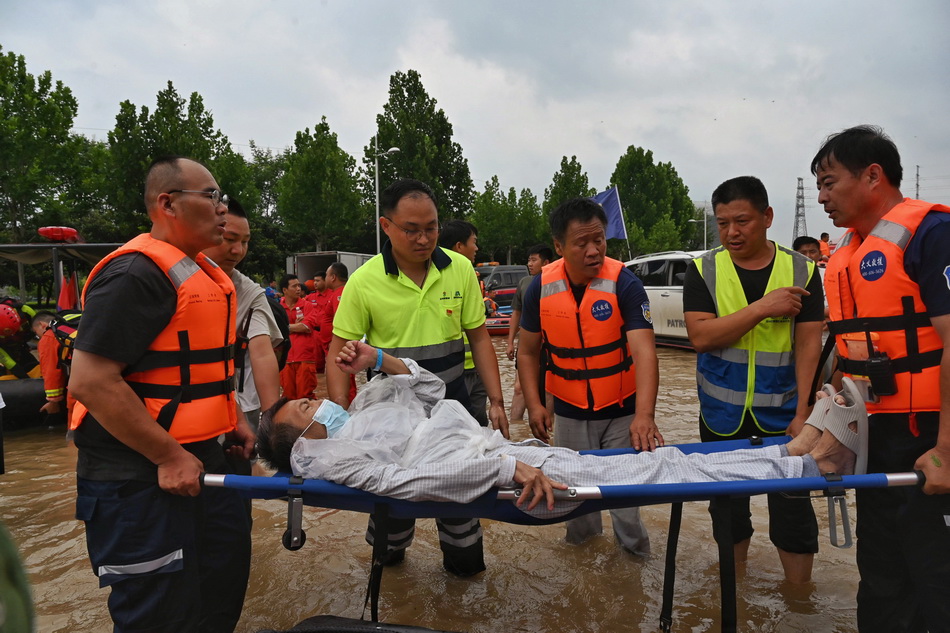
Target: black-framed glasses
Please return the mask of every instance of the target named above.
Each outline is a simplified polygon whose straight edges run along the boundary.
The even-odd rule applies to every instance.
[[[386,218],[389,222],[405,233],[407,238],[412,241],[417,241],[424,234],[426,238],[432,240],[436,239],[441,230],[441,225],[437,225],[436,227],[423,229],[407,229],[401,226],[390,219]]]
[[[217,189],[209,190],[180,190],[171,190],[165,193],[171,194],[178,193],[191,193],[204,195],[210,198],[214,207],[216,207],[220,204],[227,205],[229,200],[228,196]]]

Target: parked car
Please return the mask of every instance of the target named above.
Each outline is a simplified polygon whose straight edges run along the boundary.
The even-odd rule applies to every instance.
[[[496,294],[494,299],[500,308],[511,306],[514,294],[521,279],[530,274],[526,265],[503,265],[493,264],[476,266],[476,270],[484,282],[485,291],[495,290]]]
[[[625,264],[644,284],[650,303],[651,312],[657,344],[692,349],[687,333],[683,312],[683,286],[686,269],[690,261],[706,251],[667,251],[640,256],[629,261]]]

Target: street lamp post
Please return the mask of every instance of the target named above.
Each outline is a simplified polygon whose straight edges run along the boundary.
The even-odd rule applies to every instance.
[[[689,219],[688,222],[693,223],[703,223],[703,250],[707,250],[707,225],[708,225],[706,213],[704,208],[703,213],[703,219]]]
[[[374,138],[375,179],[375,197],[376,211],[375,215],[376,221],[376,244],[377,254],[381,252],[380,233],[380,221],[379,182],[379,160],[380,156],[387,156],[401,151],[398,147],[392,147],[381,154],[378,149],[378,134]]]

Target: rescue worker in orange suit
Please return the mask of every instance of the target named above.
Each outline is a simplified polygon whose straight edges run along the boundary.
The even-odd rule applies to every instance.
[[[347,266],[341,262],[334,262],[329,265],[324,275],[319,276],[325,280],[325,304],[321,313],[321,322],[319,335],[324,357],[327,355],[332,337],[332,331],[333,319],[338,309],[345,285],[349,276]],[[349,398],[351,402],[356,396],[357,390],[354,375],[350,373],[350,385]]]
[[[279,288],[282,295],[280,302],[287,312],[291,341],[291,345],[286,363],[280,374],[280,379],[283,396],[289,398],[312,398],[317,385],[317,374],[316,365],[320,318],[321,311],[312,303],[300,297],[300,283],[296,275],[284,274],[279,283]]]
[[[196,161],[179,157],[158,158],[147,171],[144,200],[152,224],[150,233],[141,234],[102,260],[93,270],[84,289],[84,315],[72,359],[69,389],[77,401],[70,424],[78,451],[76,517],[85,522],[88,555],[101,587],[111,587],[108,603],[115,631],[232,632],[241,614],[250,566],[250,518],[239,493],[199,485],[201,473],[229,473],[220,435],[236,444],[230,451],[249,459],[256,439],[235,405],[232,356],[235,337],[235,291],[230,279],[200,251],[222,242],[228,203],[208,169]]]
[[[72,409],[72,398],[68,396],[66,388],[67,384],[67,374],[61,362],[60,357],[61,346],[50,326],[56,316],[48,312],[38,312],[31,321],[31,328],[39,340],[37,346],[39,358],[39,364],[44,384],[44,389],[47,402],[41,407],[40,411],[61,421],[67,420],[67,411]]]
[[[556,251],[563,258],[545,266],[525,291],[518,356],[518,370],[528,410],[531,429],[536,438],[549,443],[553,425],[555,445],[580,450],[631,447],[651,451],[664,442],[654,420],[658,383],[658,366],[648,298],[640,280],[619,261],[606,257],[606,216],[602,207],[588,198],[574,198],[555,208],[549,219]],[[640,556],[650,552],[649,537],[636,507],[611,511],[615,536],[623,548]],[[577,544],[602,531],[600,512],[567,521],[567,542]],[[539,376],[543,352],[547,368],[546,389],[555,397],[553,422],[539,394]]]
[[[897,146],[877,127],[859,126],[828,137],[810,166],[817,179],[818,200],[836,227],[849,228],[831,257],[824,277],[830,314],[829,331],[836,336],[840,370],[854,378],[868,393],[869,431],[868,472],[923,471],[927,479],[923,488],[882,488],[857,490],[857,562],[860,576],[856,603],[859,631],[950,631],[950,454],[950,207],[903,197],[899,189],[903,171]]]

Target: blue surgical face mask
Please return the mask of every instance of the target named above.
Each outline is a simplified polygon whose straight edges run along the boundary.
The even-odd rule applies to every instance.
[[[334,437],[346,423],[349,419],[349,413],[339,405],[329,399],[325,399],[313,415],[313,421],[317,422],[324,425],[329,438]]]

